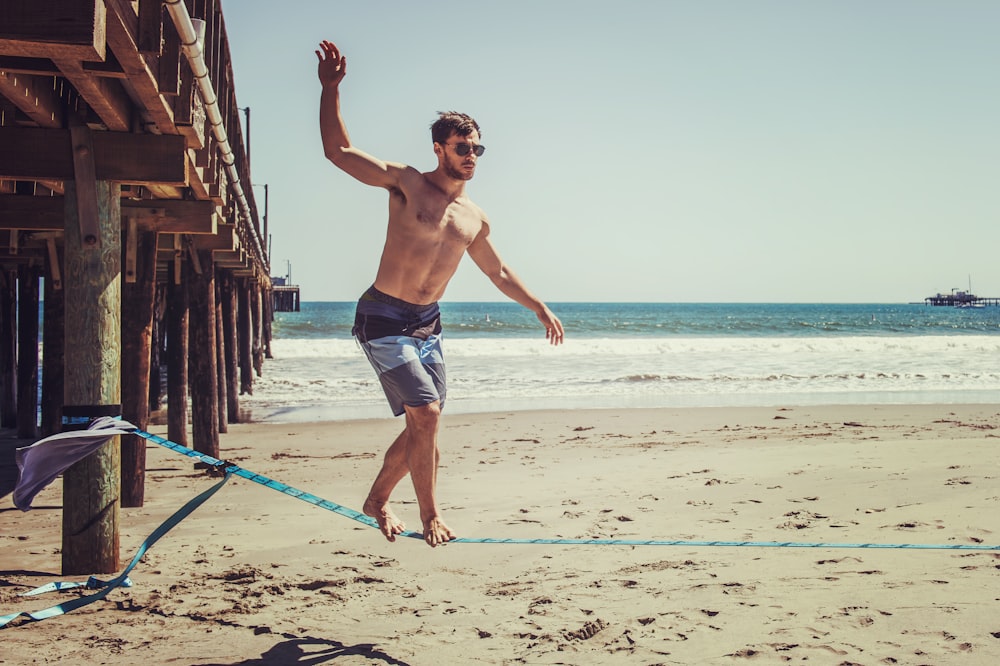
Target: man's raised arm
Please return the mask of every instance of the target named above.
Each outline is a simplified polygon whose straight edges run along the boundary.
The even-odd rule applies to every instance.
[[[318,75],[322,88],[320,107],[320,128],[324,151],[327,158],[339,168],[363,183],[378,187],[391,188],[397,185],[401,165],[388,164],[352,146],[343,119],[340,108],[339,86],[346,73],[346,59],[332,42],[324,40],[316,52],[319,61],[318,68]]]

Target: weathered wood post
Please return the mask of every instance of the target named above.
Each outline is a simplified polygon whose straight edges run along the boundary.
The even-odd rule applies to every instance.
[[[219,434],[228,432],[228,411],[226,407],[228,403],[228,390],[226,378],[226,343],[223,328],[223,313],[221,279],[223,275],[223,270],[216,265],[215,270],[216,277],[215,282],[216,287],[215,291],[216,361],[218,408],[217,413]]]
[[[217,413],[218,407],[218,393],[217,389],[215,304],[214,273],[211,251],[199,251],[194,254],[197,259],[200,272],[196,269],[189,284],[190,307],[189,324],[190,356],[189,361],[189,381],[192,400],[192,437],[194,450],[219,458],[219,443]]]
[[[120,360],[121,356],[120,317],[121,300],[120,185],[106,181],[88,180],[79,173],[76,181],[66,181],[65,268],[65,418],[120,414],[121,385]],[[64,574],[113,573],[119,569],[119,501],[120,455],[118,438],[114,437],[95,452],[65,471],[63,484],[64,492],[62,565]]]
[[[255,279],[250,281],[251,289],[251,305],[253,338],[252,342],[253,352],[253,365],[257,377],[261,377],[264,357],[262,340],[261,303],[261,286],[259,281]]]
[[[16,396],[16,351],[17,331],[16,300],[16,270],[0,267],[0,427],[11,428],[16,426],[17,417]]]
[[[49,251],[46,256],[46,278],[44,282],[43,317],[43,343],[41,435],[46,437],[61,431],[62,427],[64,392],[64,343],[65,329],[64,306],[64,291],[62,283],[62,263],[54,241],[49,241]]]
[[[39,365],[38,341],[39,327],[39,269],[29,264],[21,264],[18,269],[18,323],[17,400],[17,437],[34,439],[37,434],[36,420],[38,407]]]
[[[175,443],[188,446],[188,360],[189,338],[189,301],[187,271],[178,257],[175,261],[175,268],[167,288],[166,326],[167,330],[168,438]]]
[[[252,395],[253,389],[253,364],[252,341],[250,296],[250,285],[248,279],[240,279],[238,291],[239,297],[238,308],[239,348],[240,394]]]
[[[126,235],[124,244],[125,278],[122,288],[122,417],[145,431],[149,421],[149,383],[156,268],[157,232],[141,230],[136,220],[130,218],[126,225]],[[143,505],[146,455],[146,440],[136,435],[124,435],[121,444],[121,461],[122,477],[121,506],[126,507],[139,507]]]
[[[238,352],[238,346],[236,316],[236,293],[234,289],[234,281],[231,271],[223,274],[223,287],[222,291],[223,305],[223,320],[226,345],[225,362],[227,385],[229,389],[227,405],[227,412],[230,422],[239,423],[238,370],[237,366]]]
[[[262,317],[264,354],[266,359],[273,358],[271,349],[272,329],[272,323],[274,319],[274,303],[273,288],[266,290],[262,303],[262,307],[263,313]]]
[[[149,392],[148,396],[150,413],[162,409],[162,366],[165,356],[164,352],[165,346],[164,323],[165,297],[165,283],[157,282],[155,290],[152,326],[152,335],[150,367]]]

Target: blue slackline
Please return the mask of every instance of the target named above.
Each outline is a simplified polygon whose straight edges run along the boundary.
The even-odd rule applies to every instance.
[[[359,512],[248,470],[229,462],[220,460],[135,427],[128,432],[211,466],[224,475],[223,479],[182,506],[154,531],[140,546],[130,563],[118,577],[106,582],[93,577],[84,582],[52,582],[21,595],[26,596],[81,587],[100,590],[94,594],[73,599],[40,611],[16,613],[0,616],[0,629],[8,626],[13,620],[23,617],[37,621],[64,614],[104,598],[115,588],[132,586],[128,575],[144,555],[157,541],[213,495],[235,475],[348,518],[370,527],[379,528],[375,520]],[[964,544],[903,544],[747,541],[591,539],[546,538],[530,539],[485,537],[481,538],[457,538],[445,544],[582,545],[716,547],[768,547],[834,549],[885,549],[979,551],[1000,551],[1000,545]],[[398,536],[423,540],[423,534],[407,530]]]
[[[660,540],[542,538],[536,539],[496,538],[458,538],[444,543],[456,544],[578,545],[647,546],[720,547],[765,547],[851,549],[893,549],[983,551],[1000,551],[1000,545],[962,544],[903,544],[845,543],[757,541]],[[136,429],[134,434],[186,456],[194,458],[218,468],[226,473],[241,477],[372,527],[378,528],[377,522],[367,515],[247,470],[232,463],[222,461],[150,433]],[[408,531],[398,535],[423,540],[423,534],[413,531]]]

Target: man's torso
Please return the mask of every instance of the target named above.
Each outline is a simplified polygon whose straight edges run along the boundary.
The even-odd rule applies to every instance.
[[[465,252],[483,228],[484,216],[481,209],[464,196],[453,200],[431,183],[425,175],[413,170],[404,181],[402,190],[390,190],[390,206],[387,236],[375,283],[379,290],[411,303],[424,304],[439,300]]]

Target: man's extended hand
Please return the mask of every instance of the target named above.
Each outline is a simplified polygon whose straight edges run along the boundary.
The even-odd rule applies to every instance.
[[[338,86],[346,73],[346,57],[342,56],[335,44],[329,41],[325,40],[320,43],[320,50],[315,51],[319,61],[318,68],[318,76],[320,81],[323,86],[330,85]]]
[[[558,345],[563,342],[564,332],[561,321],[545,306],[541,312],[535,314],[546,329],[546,337],[552,345]]]

